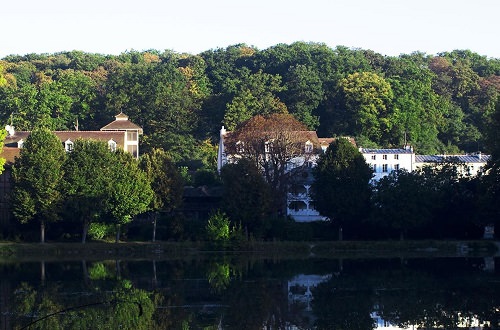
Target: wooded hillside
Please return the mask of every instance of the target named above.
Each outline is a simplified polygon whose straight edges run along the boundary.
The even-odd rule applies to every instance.
[[[400,147],[406,142],[413,145],[417,153],[423,154],[489,151],[484,134],[489,128],[491,116],[499,99],[500,85],[500,59],[489,58],[467,50],[440,53],[436,56],[419,53],[405,54],[398,57],[384,56],[369,50],[341,47],[331,48],[323,44],[298,42],[289,45],[283,44],[260,50],[241,44],[222,49],[213,49],[194,55],[152,50],[142,52],[132,51],[116,56],[75,51],[52,54],[31,54],[23,56],[9,56],[0,61],[0,124],[14,123],[16,130],[30,130],[41,124],[55,130],[93,130],[100,129],[122,110],[131,120],[144,128],[143,152],[157,146],[170,151],[176,161],[199,160],[200,165],[211,152],[203,151],[217,142],[218,131],[223,124],[229,129],[257,114],[290,113],[321,136],[328,137],[347,135],[355,137],[358,144],[367,147]]]

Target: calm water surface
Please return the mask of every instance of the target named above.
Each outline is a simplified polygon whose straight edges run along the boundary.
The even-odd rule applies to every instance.
[[[25,263],[0,264],[1,291],[0,301],[1,329],[266,329],[455,329],[459,328],[478,329],[498,328],[500,320],[500,277],[496,258],[338,259],[258,260],[235,256],[218,256],[211,258],[202,257],[188,260],[152,260],[136,261],[118,260],[55,262],[41,261]]]

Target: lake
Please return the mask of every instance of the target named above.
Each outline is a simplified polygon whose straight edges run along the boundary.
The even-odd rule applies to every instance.
[[[1,329],[261,329],[458,329],[497,329],[500,322],[500,275],[497,269],[498,258],[489,257],[403,258],[357,258],[335,259],[314,258],[292,259],[265,259],[214,253],[212,257],[200,256],[184,259],[158,260],[99,260],[15,262],[0,264],[0,293]]]

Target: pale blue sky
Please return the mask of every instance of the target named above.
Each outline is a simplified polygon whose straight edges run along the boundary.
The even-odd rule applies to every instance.
[[[419,51],[430,54],[457,49],[467,49],[489,57],[500,58],[500,0],[302,0],[193,0],[189,1],[149,0],[23,0],[3,2],[0,6],[0,59],[10,54],[49,53],[74,50],[115,55],[132,49],[140,51],[149,49],[166,50],[196,54],[206,50],[242,43],[264,49],[279,43],[291,43],[296,41],[321,42],[333,48],[339,45],[355,48],[370,49],[381,54],[394,56]]]

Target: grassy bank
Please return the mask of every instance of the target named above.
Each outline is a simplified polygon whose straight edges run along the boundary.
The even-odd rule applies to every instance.
[[[131,242],[121,243],[91,242],[86,244],[76,243],[12,243],[8,242],[0,243],[0,260],[5,262],[10,261],[37,260],[71,260],[136,259],[172,259],[211,256],[219,254],[240,254],[260,258],[307,258],[311,257],[326,258],[336,258],[415,257],[470,256],[492,256],[497,254],[497,245],[492,241],[346,241],[324,242],[260,242],[254,241],[236,245],[215,245],[204,242]]]

